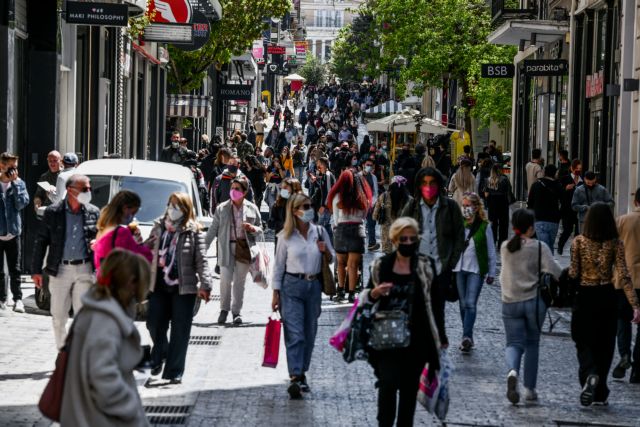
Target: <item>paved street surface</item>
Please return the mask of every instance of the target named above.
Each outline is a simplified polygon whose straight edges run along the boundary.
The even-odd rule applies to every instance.
[[[243,326],[222,328],[214,324],[219,308],[216,300],[203,307],[195,319],[191,337],[216,345],[190,345],[183,385],[176,386],[157,385],[145,387],[146,376],[139,376],[140,392],[152,422],[162,425],[217,426],[269,426],[273,425],[364,426],[376,424],[376,393],[372,371],[366,363],[358,362],[348,365],[328,343],[329,337],[342,320],[348,307],[325,300],[309,381],[313,392],[303,401],[290,401],[286,393],[287,375],[284,351],[282,346],[280,363],[276,369],[261,367],[264,326],[269,315],[270,292],[248,282]],[[446,425],[457,426],[575,426],[582,425],[605,426],[639,426],[640,414],[640,386],[612,380],[609,408],[582,408],[578,401],[577,367],[573,343],[568,336],[568,313],[553,313],[553,318],[562,317],[552,334],[543,336],[538,388],[540,396],[539,404],[511,406],[505,398],[504,333],[500,315],[499,286],[485,286],[480,299],[476,333],[476,348],[470,356],[460,355],[453,345],[460,339],[461,329],[456,305],[449,304],[447,313],[455,372],[452,381],[452,400]],[[55,353],[50,317],[30,311],[26,314],[4,313],[0,320],[0,394],[2,398],[0,409],[0,425],[13,426],[51,425],[39,413],[35,405],[53,367]],[[416,425],[441,425],[420,407],[416,414]],[[144,323],[137,323],[145,342],[149,341]],[[162,410],[183,412],[171,417],[159,414]],[[380,253],[366,254],[366,265]],[[32,285],[25,283],[26,294],[32,293]]]

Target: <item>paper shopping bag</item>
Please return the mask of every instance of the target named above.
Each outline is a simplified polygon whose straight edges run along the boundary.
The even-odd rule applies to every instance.
[[[264,354],[262,366],[267,367],[275,368],[278,364],[281,330],[281,321],[276,312],[269,319],[265,331],[264,350]]]

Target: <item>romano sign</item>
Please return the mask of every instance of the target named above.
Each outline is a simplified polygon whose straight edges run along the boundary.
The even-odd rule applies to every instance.
[[[103,26],[127,26],[128,22],[128,5],[123,4],[78,2],[66,1],[66,22],[70,24],[96,25]]]
[[[247,85],[223,84],[220,88],[220,100],[239,100],[250,101],[252,98],[252,85]]]
[[[569,68],[567,60],[557,59],[559,60],[525,60],[523,64],[523,73],[530,76],[556,76],[568,74]]]

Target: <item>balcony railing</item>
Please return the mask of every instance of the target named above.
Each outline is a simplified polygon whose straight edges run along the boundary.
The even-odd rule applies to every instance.
[[[537,9],[535,6],[524,9],[521,8],[519,0],[492,0],[491,4],[492,22],[495,25],[500,23],[508,19],[537,19]]]

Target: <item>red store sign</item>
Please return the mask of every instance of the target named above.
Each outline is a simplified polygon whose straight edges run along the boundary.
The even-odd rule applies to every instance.
[[[278,54],[282,55],[286,53],[286,48],[283,46],[271,45],[267,47],[267,53],[270,54],[278,55]]]
[[[586,98],[591,98],[597,96],[602,95],[604,91],[604,71],[602,70],[594,74],[586,76]]]

